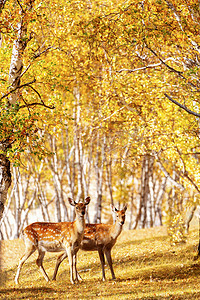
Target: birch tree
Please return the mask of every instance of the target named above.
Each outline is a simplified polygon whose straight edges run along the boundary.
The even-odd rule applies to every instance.
[[[32,33],[28,29],[29,22],[31,22],[33,18],[33,13],[34,1],[30,0],[31,1],[12,1],[12,4],[5,1],[1,1],[0,9],[2,16],[7,22],[5,26],[10,26],[6,30],[12,31],[11,38],[7,40],[9,46],[13,42],[7,86],[7,90],[4,88],[2,92],[0,109],[1,113],[0,121],[1,123],[0,146],[0,216],[1,218],[4,209],[4,205],[6,201],[8,190],[11,184],[10,157],[14,161],[19,160],[20,152],[23,152],[27,144],[31,143],[37,135],[37,129],[34,122],[37,120],[34,109],[37,105],[52,108],[54,108],[46,105],[37,91],[33,86],[36,81],[35,77],[29,81],[22,81],[22,79],[32,64],[30,63],[24,67],[24,62],[25,52],[29,43],[32,39]],[[39,99],[39,100],[29,102],[30,98],[28,97],[25,88],[32,90]],[[1,45],[3,47],[8,47],[5,43]],[[11,5],[10,10],[6,5]],[[2,82],[7,83],[2,77]],[[3,36],[1,33],[1,39]]]
[[[22,74],[23,66],[23,54],[28,42],[27,35],[27,26],[24,20],[27,12],[32,9],[32,1],[29,1],[23,11],[22,7],[19,10],[20,18],[16,29],[17,35],[15,40],[13,46],[11,61],[10,65],[9,78],[10,90],[7,95],[8,103],[8,107],[12,105],[16,105],[19,97],[20,79]],[[1,218],[7,196],[8,188],[10,187],[11,181],[10,164],[7,158],[7,149],[11,147],[11,143],[9,139],[5,140],[0,140],[0,148],[1,154],[0,163],[1,185],[0,214]],[[5,0],[2,7],[5,3]]]

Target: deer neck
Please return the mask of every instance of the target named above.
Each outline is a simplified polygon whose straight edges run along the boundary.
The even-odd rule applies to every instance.
[[[85,219],[80,217],[77,217],[76,221],[75,221],[77,232],[81,234],[84,232],[85,226]]]
[[[119,236],[122,230],[123,225],[122,225],[118,222],[114,222],[116,223],[112,225],[112,231],[111,229],[112,238],[115,239]]]

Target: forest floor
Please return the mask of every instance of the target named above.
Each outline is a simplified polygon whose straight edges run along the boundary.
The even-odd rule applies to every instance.
[[[101,282],[101,268],[97,252],[84,252],[80,250],[78,253],[78,269],[83,279],[81,283],[73,285],[70,283],[69,268],[67,259],[62,263],[58,272],[57,281],[47,283],[38,269],[35,263],[36,253],[29,258],[24,265],[21,272],[20,281],[17,286],[14,282],[14,278],[19,260],[24,250],[23,240],[1,241],[1,272],[0,299],[89,299],[196,299],[200,299],[200,259],[195,261],[194,258],[197,252],[199,233],[197,227],[192,227],[185,243],[180,245],[172,246],[165,227],[155,227],[157,228],[127,231],[123,231],[112,251],[113,262],[115,273],[117,278],[115,281],[111,280],[110,271],[106,265],[106,273],[107,281]],[[48,274],[52,277],[56,259],[59,254],[49,254],[47,253],[44,260],[44,267]]]

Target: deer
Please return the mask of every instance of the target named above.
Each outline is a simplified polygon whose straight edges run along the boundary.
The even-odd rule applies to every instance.
[[[98,251],[102,269],[102,280],[104,281],[106,280],[105,275],[105,271],[104,267],[105,263],[105,259],[104,254],[105,254],[111,273],[113,281],[116,277],[113,269],[112,262],[111,251],[117,240],[122,231],[123,226],[125,222],[125,215],[127,208],[125,204],[122,210],[116,209],[113,204],[111,207],[113,212],[115,213],[115,217],[116,221],[114,224],[86,224],[83,238],[81,242],[80,249],[86,251]],[[82,280],[80,275],[77,271],[78,280]]]
[[[38,249],[38,257],[36,261],[37,266],[38,266],[47,282],[50,281],[49,277],[46,272],[43,266],[43,260],[46,252],[59,252],[64,251],[57,259],[56,266],[52,280],[56,279],[57,270],[62,260],[68,257],[70,268],[70,280],[72,284],[78,281],[78,275],[76,267],[76,255],[80,247],[84,232],[85,224],[85,213],[86,207],[90,202],[90,197],[88,197],[82,202],[80,201],[76,203],[75,201],[68,197],[69,204],[75,207],[75,213],[76,217],[73,222],[59,222],[55,223],[47,222],[36,222],[29,225],[24,229],[22,233],[25,244],[25,252],[20,260],[15,278],[15,283],[18,284],[21,269],[26,260]]]

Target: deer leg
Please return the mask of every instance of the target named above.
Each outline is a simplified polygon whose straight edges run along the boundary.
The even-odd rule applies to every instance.
[[[21,269],[26,260],[31,256],[31,254],[35,252],[36,248],[33,246],[31,246],[27,248],[24,254],[20,260],[17,270],[17,272],[15,278],[15,283],[18,284],[19,277]]]
[[[112,276],[112,279],[116,279],[113,268],[112,264],[111,249],[107,249],[106,248],[105,253],[107,259],[108,265],[109,265]]]
[[[75,283],[73,275],[74,267],[74,258],[71,250],[70,248],[68,249],[67,250],[68,257],[70,269],[70,280],[73,285]]]
[[[55,268],[52,280],[56,280],[56,277],[58,269],[62,261],[68,256],[69,263],[70,269],[70,279],[72,284],[76,283],[74,282],[73,273],[73,258],[72,253],[70,248],[69,250],[66,251],[68,252],[65,252],[58,257]]]
[[[38,254],[39,254],[37,259],[36,262],[37,266],[41,269],[40,270],[42,273],[47,282],[50,281],[50,280],[44,268],[42,263],[43,261],[44,255],[45,257],[45,252],[43,251],[38,250]]]
[[[80,282],[78,281],[82,281],[82,279],[77,270],[77,251],[76,254],[74,256],[74,277],[75,281]]]
[[[68,256],[67,253],[68,252],[66,252],[62,253],[57,259],[56,264],[54,271],[54,274],[53,275],[52,280],[56,280],[56,277],[58,269],[62,261]]]
[[[73,268],[74,280],[78,282],[78,278],[76,266],[77,262],[77,258],[76,254],[74,254],[72,255],[73,263]]]
[[[77,272],[77,267],[76,269],[76,275],[77,281],[83,281],[83,280],[78,271]]]
[[[78,281],[82,281],[83,280],[78,271],[77,272],[77,277]]]
[[[102,268],[102,280],[105,281],[105,270],[104,265],[105,267],[105,261],[104,254],[102,249],[98,249],[99,256]]]

